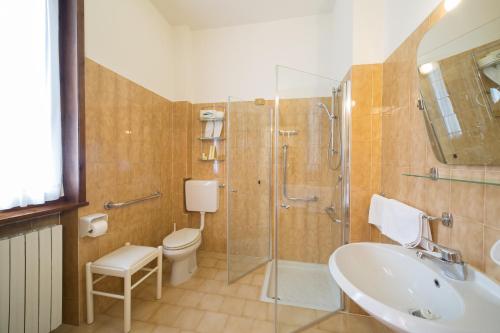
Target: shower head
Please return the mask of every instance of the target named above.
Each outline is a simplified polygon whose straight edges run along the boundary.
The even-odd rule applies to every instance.
[[[331,120],[335,118],[334,114],[329,111],[325,104],[320,102],[320,103],[317,104],[318,108],[323,109],[327,114],[329,119]]]

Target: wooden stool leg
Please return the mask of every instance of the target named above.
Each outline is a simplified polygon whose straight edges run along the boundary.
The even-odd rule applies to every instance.
[[[130,331],[131,327],[131,277],[130,272],[127,271],[124,278],[124,332],[127,333]]]
[[[161,299],[162,291],[162,246],[159,246],[158,249],[157,268],[157,292],[156,299]]]
[[[91,269],[91,262],[87,262],[89,263],[86,263],[86,291],[87,313],[87,323],[91,325],[94,321],[94,316],[93,295],[93,279]]]

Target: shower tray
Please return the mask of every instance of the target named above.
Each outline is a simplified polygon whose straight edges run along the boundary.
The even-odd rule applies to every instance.
[[[279,260],[278,265],[278,304],[331,312],[338,311],[341,307],[341,290],[332,277],[327,264],[319,264]],[[262,287],[260,300],[265,302],[274,303],[274,288],[275,280],[274,276],[273,261],[267,264],[264,283]]]

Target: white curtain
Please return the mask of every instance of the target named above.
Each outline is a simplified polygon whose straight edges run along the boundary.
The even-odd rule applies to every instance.
[[[0,210],[16,207],[42,203],[57,199],[62,195],[62,154],[59,69],[58,0],[0,0],[0,187]]]

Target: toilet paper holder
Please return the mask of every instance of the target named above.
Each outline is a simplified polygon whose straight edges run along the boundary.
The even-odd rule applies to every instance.
[[[108,215],[103,213],[96,213],[94,214],[89,215],[81,217],[80,216],[79,223],[79,236],[82,237],[90,236],[91,237],[96,237],[92,235],[94,231],[92,227],[95,223],[100,222],[102,221],[106,223],[106,229],[107,231],[107,227]]]

